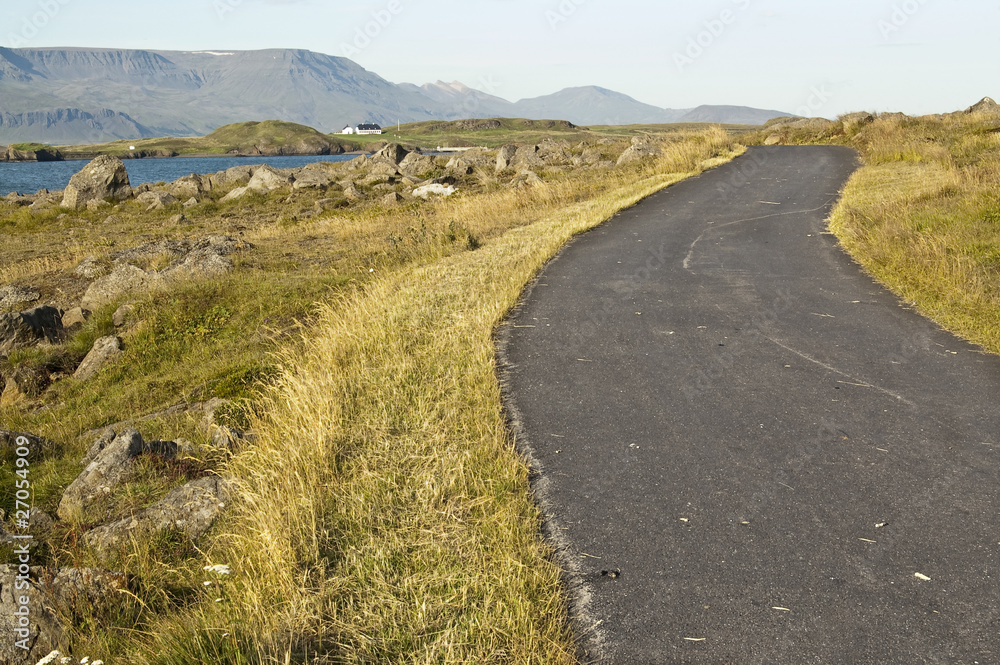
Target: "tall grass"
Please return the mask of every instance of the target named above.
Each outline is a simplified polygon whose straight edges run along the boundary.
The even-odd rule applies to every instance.
[[[858,148],[866,165],[851,178],[831,219],[831,229],[867,271],[936,322],[994,353],[1000,353],[1000,132],[1000,117],[958,114],[942,117],[877,119],[848,140]]]
[[[439,210],[438,219],[460,222],[474,241],[457,253],[424,256],[320,307],[318,320],[297,348],[282,353],[280,376],[256,411],[257,443],[234,459],[228,469],[241,483],[224,534],[207,553],[213,562],[231,564],[235,573],[222,603],[210,597],[157,627],[135,658],[156,663],[182,663],[192,652],[215,663],[273,662],[388,663],[570,663],[576,656],[560,574],[540,533],[540,514],[530,495],[527,468],[506,428],[495,369],[493,332],[533,275],[567,240],[660,189],[731,156],[735,148],[721,130],[710,130],[668,146],[663,160],[647,167],[597,172],[571,182],[515,192],[500,191],[450,202]]]

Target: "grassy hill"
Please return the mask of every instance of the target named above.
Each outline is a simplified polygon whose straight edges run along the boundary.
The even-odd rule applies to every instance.
[[[126,141],[117,141],[105,144],[60,146],[60,150],[67,159],[91,158],[100,154],[106,154],[122,157],[145,156],[216,155],[233,154],[264,155],[309,155],[336,154],[359,149],[360,143],[344,137],[325,135],[310,127],[284,121],[269,120],[237,123],[221,127],[203,137],[167,137]]]

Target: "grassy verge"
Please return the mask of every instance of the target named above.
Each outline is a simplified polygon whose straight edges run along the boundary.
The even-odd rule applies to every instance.
[[[281,374],[258,413],[259,443],[232,461],[230,469],[242,482],[235,514],[208,555],[214,561],[233,565],[224,602],[200,602],[155,632],[141,658],[155,663],[208,662],[405,662],[572,663],[574,651],[559,574],[540,535],[538,510],[529,496],[528,472],[505,427],[494,364],[493,331],[535,272],[569,239],[644,197],[711,164],[708,160],[733,149],[724,133],[716,130],[673,145],[665,159],[649,168],[617,172],[591,181],[551,185],[530,195],[504,191],[448,206],[444,216],[462,220],[474,242],[463,251],[396,271],[322,308],[319,323],[307,334],[303,348],[284,355]]]
[[[734,149],[725,131],[709,130],[667,136],[663,160],[612,168],[540,170],[544,184],[512,190],[484,172],[447,199],[386,207],[373,203],[321,211],[316,202],[329,193],[303,190],[222,203],[220,191],[183,210],[178,203],[153,212],[132,201],[98,211],[37,210],[0,200],[0,276],[68,309],[89,282],[72,276],[72,268],[86,256],[106,263],[113,252],[151,241],[228,233],[254,245],[237,256],[232,274],[138,299],[124,328],[111,323],[117,301],[101,309],[65,344],[16,351],[5,362],[54,381],[29,402],[0,406],[0,428],[37,433],[55,443],[32,463],[34,505],[53,516],[62,491],[80,471],[79,461],[94,437],[77,438],[83,432],[120,421],[137,422],[146,439],[186,439],[209,448],[199,415],[173,411],[147,420],[146,415],[218,396],[243,404],[222,414],[223,423],[258,431],[257,442],[231,459],[216,450],[172,461],[141,459],[119,492],[89,508],[81,523],[58,523],[38,537],[33,561],[52,566],[93,566],[124,571],[132,581],[131,594],[109,614],[76,617],[72,628],[75,653],[125,662],[179,663],[318,662],[569,662],[573,656],[559,576],[539,535],[537,510],[530,500],[526,470],[506,432],[493,365],[492,330],[532,274],[567,238]],[[82,536],[89,527],[126,516],[156,500],[172,487],[207,473],[234,473],[242,482],[233,511],[197,546],[174,535],[133,542],[107,559],[88,549]],[[95,338],[108,333],[123,337],[124,356],[87,383],[67,378]],[[207,563],[229,563],[234,575],[220,578],[202,570]],[[2,496],[11,497],[7,460],[3,459]],[[619,155],[628,141],[602,147]]]
[[[865,165],[850,181],[831,221],[831,228],[843,245],[868,272],[940,325],[992,352],[1000,354],[1000,117],[961,114],[943,117],[879,119],[854,131],[846,140],[860,150]]]

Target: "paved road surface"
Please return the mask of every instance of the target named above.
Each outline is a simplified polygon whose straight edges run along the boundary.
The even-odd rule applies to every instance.
[[[540,473],[538,485],[552,532],[572,568],[589,658],[607,663],[848,664],[1000,664],[1000,454],[1000,359],[984,355],[915,314],[860,272],[825,231],[825,219],[856,163],[854,153],[837,147],[757,147],[739,160],[664,191],[573,242],[545,270],[503,333],[507,402]]]

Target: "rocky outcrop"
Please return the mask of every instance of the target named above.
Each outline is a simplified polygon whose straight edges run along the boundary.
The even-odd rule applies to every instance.
[[[136,202],[146,207],[147,212],[163,208],[178,202],[178,198],[171,193],[158,191],[147,191],[140,194],[135,197]]]
[[[40,294],[33,289],[21,286],[13,286],[9,285],[0,287],[0,310],[6,310],[21,306],[27,303],[36,301],[40,298]]]
[[[15,146],[8,146],[0,150],[0,162],[44,162],[61,161],[65,158],[58,149],[50,147],[28,148],[19,148]]]
[[[16,313],[0,314],[0,355],[6,355],[13,349],[28,347],[44,340],[54,343],[59,341],[63,333],[61,320],[63,311],[51,306],[41,306],[32,309]]]
[[[231,483],[217,476],[209,476],[189,482],[169,492],[165,497],[148,508],[126,518],[92,529],[85,534],[85,540],[101,554],[107,555],[134,538],[148,537],[159,532],[171,531],[182,533],[192,540],[197,539],[209,529],[228,503]]]
[[[213,235],[194,240],[165,240],[152,242],[113,254],[111,258],[114,267],[111,273],[94,281],[84,294],[81,305],[85,309],[93,310],[101,305],[126,295],[167,288],[182,280],[203,278],[221,275],[233,269],[233,263],[228,257],[234,253],[253,248],[250,244],[225,235]],[[169,259],[170,263],[160,271],[146,270],[134,264],[146,265],[161,258]]]
[[[27,447],[29,451],[28,459],[34,459],[39,457],[45,449],[51,448],[53,444],[45,439],[36,435],[24,432],[17,432],[0,429],[0,455],[7,456],[13,455],[17,448],[22,447]]]
[[[89,568],[53,568],[13,565],[0,565],[0,633],[5,637],[0,643],[0,663],[32,665],[55,649],[67,650],[70,645],[67,629],[73,621],[87,616],[91,621],[114,609],[128,588],[126,576],[120,573]]]
[[[617,161],[617,165],[622,166],[658,156],[660,153],[659,149],[648,137],[633,137],[631,145],[622,153]]]
[[[116,436],[99,450],[84,470],[67,488],[63,494],[57,512],[61,520],[80,521],[87,507],[100,497],[109,495],[114,488],[121,483],[131,468],[133,459],[142,453],[151,452],[172,458],[176,453],[176,443],[163,441],[145,442],[139,432],[134,429],[129,429]]]
[[[121,339],[115,336],[106,336],[97,339],[90,351],[73,374],[74,378],[80,381],[87,381],[98,373],[104,366],[110,362],[122,352]]]
[[[983,99],[970,107],[965,112],[968,114],[973,114],[975,113],[993,115],[1000,115],[1000,105],[990,97],[984,97]]]
[[[371,156],[371,161],[376,162],[385,161],[396,167],[411,153],[398,144],[390,143]]]
[[[77,330],[83,326],[91,315],[90,310],[85,310],[81,307],[75,307],[65,312],[62,317],[61,321],[63,328],[66,332],[71,332]]]
[[[124,164],[119,158],[102,155],[93,160],[79,172],[73,176],[64,191],[61,205],[66,208],[77,209],[84,207],[93,202],[122,201],[132,197],[132,191]]]
[[[512,166],[515,157],[518,150],[518,146],[512,144],[508,144],[500,147],[497,152],[495,171],[500,172],[506,170]]]

